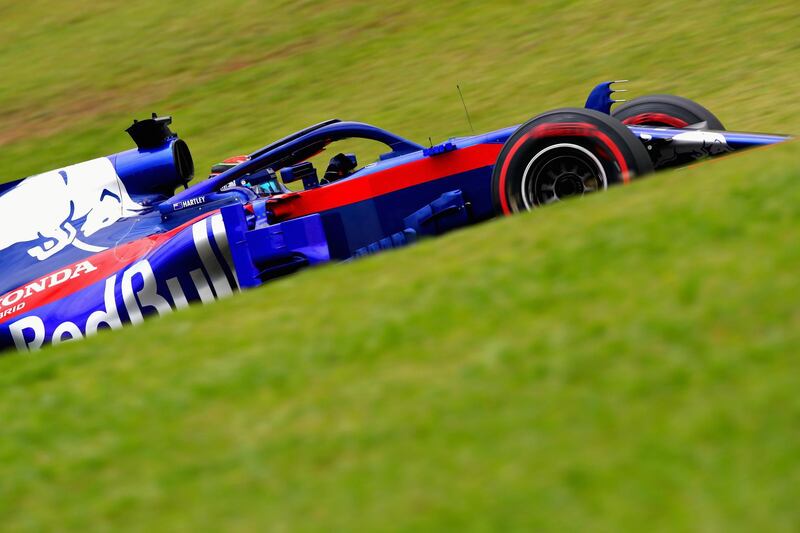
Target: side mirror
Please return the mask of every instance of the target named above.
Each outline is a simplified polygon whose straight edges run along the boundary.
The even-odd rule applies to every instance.
[[[281,169],[280,173],[282,180],[285,184],[294,182],[300,180],[302,180],[305,191],[319,186],[319,181],[316,169],[313,166],[311,162],[306,161],[293,166]]]

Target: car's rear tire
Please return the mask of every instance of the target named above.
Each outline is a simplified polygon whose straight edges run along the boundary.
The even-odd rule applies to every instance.
[[[683,128],[695,124],[704,122],[708,125],[706,129],[724,131],[724,127],[720,120],[710,111],[701,105],[689,99],[672,95],[650,95],[636,98],[615,108],[610,114],[625,125],[634,126],[649,126]]]
[[[605,189],[611,185],[628,182],[635,177],[652,172],[653,167],[647,151],[639,139],[621,122],[596,111],[578,108],[566,108],[545,112],[521,126],[506,142],[494,167],[492,179],[493,201],[496,212],[506,215],[528,210],[563,199]]]

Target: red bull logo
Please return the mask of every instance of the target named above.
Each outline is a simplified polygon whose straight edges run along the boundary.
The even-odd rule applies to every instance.
[[[148,314],[163,315],[188,305],[191,298],[206,303],[231,295],[239,287],[230,255],[227,237],[221,215],[215,214],[180,228],[184,232],[186,245],[185,252],[194,255],[196,262],[185,262],[185,269],[165,275],[158,248],[139,248],[137,242],[129,243],[133,250],[143,250],[145,255],[124,259],[126,266],[109,276],[108,268],[119,268],[119,263],[107,263],[105,256],[117,253],[127,255],[119,248],[103,253],[29,283],[0,297],[0,323],[8,319],[8,332],[15,348],[23,351],[36,350],[48,343],[56,344],[93,335],[103,328],[118,329],[125,323],[140,324]],[[51,323],[45,315],[36,312],[37,306],[52,304],[71,297],[80,299],[81,290],[96,287],[98,298],[102,287],[102,305],[93,305],[84,311],[76,311],[73,319]],[[166,233],[164,243],[169,239]]]
[[[0,236],[0,251],[20,243],[32,243],[27,253],[40,261],[46,260],[69,246],[92,252],[98,252],[107,249],[86,243],[84,239],[124,218],[136,215],[144,208],[132,200],[109,159],[101,158],[26,178],[0,197],[0,227],[4,228]],[[82,219],[80,229],[74,226]]]

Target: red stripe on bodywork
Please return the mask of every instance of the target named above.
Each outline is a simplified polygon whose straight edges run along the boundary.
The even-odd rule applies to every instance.
[[[35,284],[44,284],[48,286],[40,292],[32,291],[28,297],[23,297],[5,307],[0,303],[0,314],[6,309],[24,302],[26,306],[1,318],[0,323],[4,322],[19,314],[24,314],[69,296],[108,277],[131,264],[196,222],[214,214],[217,210],[197,217],[167,232],[150,236],[124,244],[88,257],[38,278],[0,296],[0,302],[14,294]],[[78,268],[88,262],[91,266],[91,271],[82,271]],[[72,279],[77,269],[81,273]]]
[[[422,159],[385,170],[301,192],[273,197],[269,202],[270,208],[278,219],[288,219],[325,211],[370,199],[393,192],[461,173],[492,165],[496,162],[502,146],[498,144],[480,144],[440,155]]]
[[[623,182],[627,184],[630,180],[630,173],[624,157],[618,147],[609,136],[590,123],[545,123],[534,127],[517,141],[506,156],[501,171],[499,183],[499,189],[501,208],[504,214],[508,215],[512,214],[508,201],[505,187],[508,167],[513,156],[524,143],[533,137],[545,138],[550,137],[590,137],[597,138],[610,149],[621,170]]]

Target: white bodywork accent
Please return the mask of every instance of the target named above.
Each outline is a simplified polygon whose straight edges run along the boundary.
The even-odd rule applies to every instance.
[[[0,196],[0,251],[19,243],[41,241],[28,250],[28,254],[41,261],[47,259],[71,245],[92,252],[103,251],[104,247],[94,246],[83,242],[79,236],[88,237],[124,218],[136,215],[144,208],[132,200],[109,159],[104,157],[26,178]],[[72,222],[85,218],[79,230]]]

